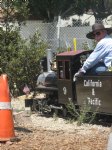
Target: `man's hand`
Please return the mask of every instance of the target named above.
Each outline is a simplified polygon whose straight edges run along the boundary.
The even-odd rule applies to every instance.
[[[75,74],[73,78],[74,83],[75,82],[78,76],[79,77],[84,75],[84,72],[81,71],[81,69],[76,73]]]

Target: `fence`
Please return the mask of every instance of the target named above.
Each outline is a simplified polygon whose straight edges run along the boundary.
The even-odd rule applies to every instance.
[[[85,45],[89,47],[89,49],[92,49],[93,47],[93,41],[86,38],[86,34],[90,31],[91,31],[91,26],[87,26],[71,27],[57,27],[57,23],[43,23],[35,21],[27,21],[25,26],[22,26],[20,32],[22,37],[25,38],[29,38],[31,36],[38,30],[38,31],[41,35],[42,40],[44,40],[48,44],[51,49],[55,51],[56,50],[60,48],[65,49],[69,46],[72,48],[70,49],[74,49],[73,44],[73,38],[76,38],[77,44],[77,50],[85,49],[84,48]]]

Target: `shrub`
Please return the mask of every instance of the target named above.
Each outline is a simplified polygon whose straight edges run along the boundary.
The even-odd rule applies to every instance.
[[[45,51],[47,47],[47,45],[42,41],[39,33],[38,32],[29,40],[30,41],[21,39],[21,37],[18,30],[10,31],[6,33],[6,31],[3,31],[1,28],[0,33],[0,39],[1,37],[0,44],[0,65],[2,69],[2,72],[8,74],[10,86],[12,94],[14,94],[16,89],[16,93],[17,95],[17,90],[19,95],[22,94],[22,91],[25,84],[27,84],[32,90],[35,88],[36,82],[36,78],[40,71],[40,58],[44,56],[45,55]],[[5,45],[4,43],[5,40]]]
[[[79,125],[79,126],[83,124],[84,123],[92,123],[95,119],[97,110],[96,112],[92,112],[91,109],[92,108],[88,105],[86,105],[85,103],[83,107],[79,109],[80,108],[76,108],[76,106],[70,101],[67,105],[68,112],[69,112],[72,117],[72,123],[74,120],[77,121],[77,125]]]

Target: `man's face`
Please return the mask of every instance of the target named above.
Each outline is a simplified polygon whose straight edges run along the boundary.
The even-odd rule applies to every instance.
[[[95,31],[94,34],[94,39],[98,42],[105,37],[105,36],[107,32],[104,30],[97,30],[99,31]]]

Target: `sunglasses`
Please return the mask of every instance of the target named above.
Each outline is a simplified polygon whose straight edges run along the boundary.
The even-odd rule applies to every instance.
[[[98,32],[97,32],[92,35],[97,36],[101,35],[101,32],[100,31]]]

